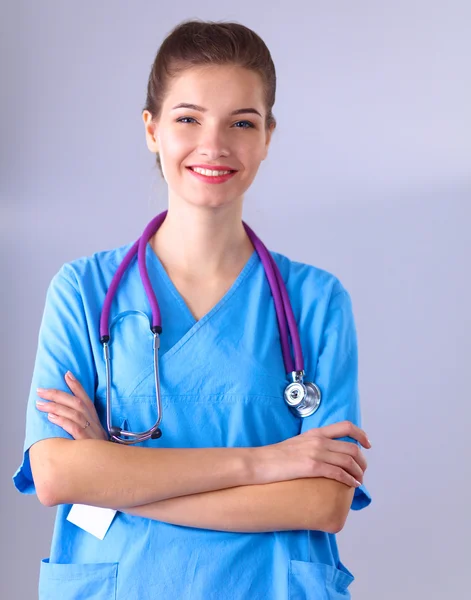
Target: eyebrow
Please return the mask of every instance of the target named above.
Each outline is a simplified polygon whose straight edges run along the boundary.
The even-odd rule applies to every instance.
[[[191,109],[202,112],[207,112],[208,109],[194,104],[186,103],[180,103],[171,109],[174,110],[180,108],[184,108]],[[243,108],[232,111],[230,114],[233,115],[245,114],[249,113],[252,114],[256,114],[262,117],[259,111],[253,108]]]

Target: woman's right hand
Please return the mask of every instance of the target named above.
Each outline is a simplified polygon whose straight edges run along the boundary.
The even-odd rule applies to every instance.
[[[349,437],[355,439],[365,448],[370,448],[371,445],[364,431],[348,420],[318,428],[314,428],[306,432],[287,439],[281,442],[257,448],[259,461],[260,483],[266,483],[310,477],[322,477],[336,480],[351,487],[358,487],[363,481],[364,472],[368,466],[364,455],[356,443],[341,441],[334,438]]]

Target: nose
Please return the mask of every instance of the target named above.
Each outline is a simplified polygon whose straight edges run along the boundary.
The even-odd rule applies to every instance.
[[[198,146],[198,152],[201,156],[205,156],[210,161],[215,160],[223,156],[227,157],[230,153],[229,145],[226,136],[221,129],[216,126],[212,127],[208,126],[202,134]]]

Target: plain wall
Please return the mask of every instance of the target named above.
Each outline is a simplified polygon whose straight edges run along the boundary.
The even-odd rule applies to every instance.
[[[254,29],[267,43],[277,68],[278,88],[274,111],[278,124],[268,158],[245,197],[244,218],[271,249],[330,271],[339,277],[352,296],[358,331],[363,424],[372,441],[365,482],[374,497],[370,508],[352,513],[338,539],[342,559],[355,574],[351,597],[363,600],[409,600],[463,598],[469,589],[469,432],[470,294],[471,104],[471,4],[466,1],[322,2],[257,3],[241,0],[231,9],[222,10],[220,2],[74,2],[18,0],[0,5],[1,90],[0,99],[1,368],[2,372],[1,499],[1,598],[36,598],[40,559],[49,555],[55,509],[43,507],[35,496],[19,495],[10,479],[22,459],[26,408],[46,290],[50,280],[64,262],[136,240],[149,220],[166,206],[166,188],[147,149],[141,117],[149,71],[159,45],[172,27],[184,19],[236,20]]]

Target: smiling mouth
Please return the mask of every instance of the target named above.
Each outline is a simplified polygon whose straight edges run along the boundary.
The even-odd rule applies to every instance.
[[[226,169],[205,169],[208,170],[219,172],[224,172],[228,171],[229,173],[229,174],[237,172],[236,170]],[[195,172],[197,172],[194,168],[190,166],[186,168],[192,171]]]
[[[222,174],[207,174],[201,173],[197,171],[191,167],[186,167],[193,175],[197,179],[202,182],[206,184],[222,184],[230,180],[238,171],[225,169],[227,170],[222,171]]]

